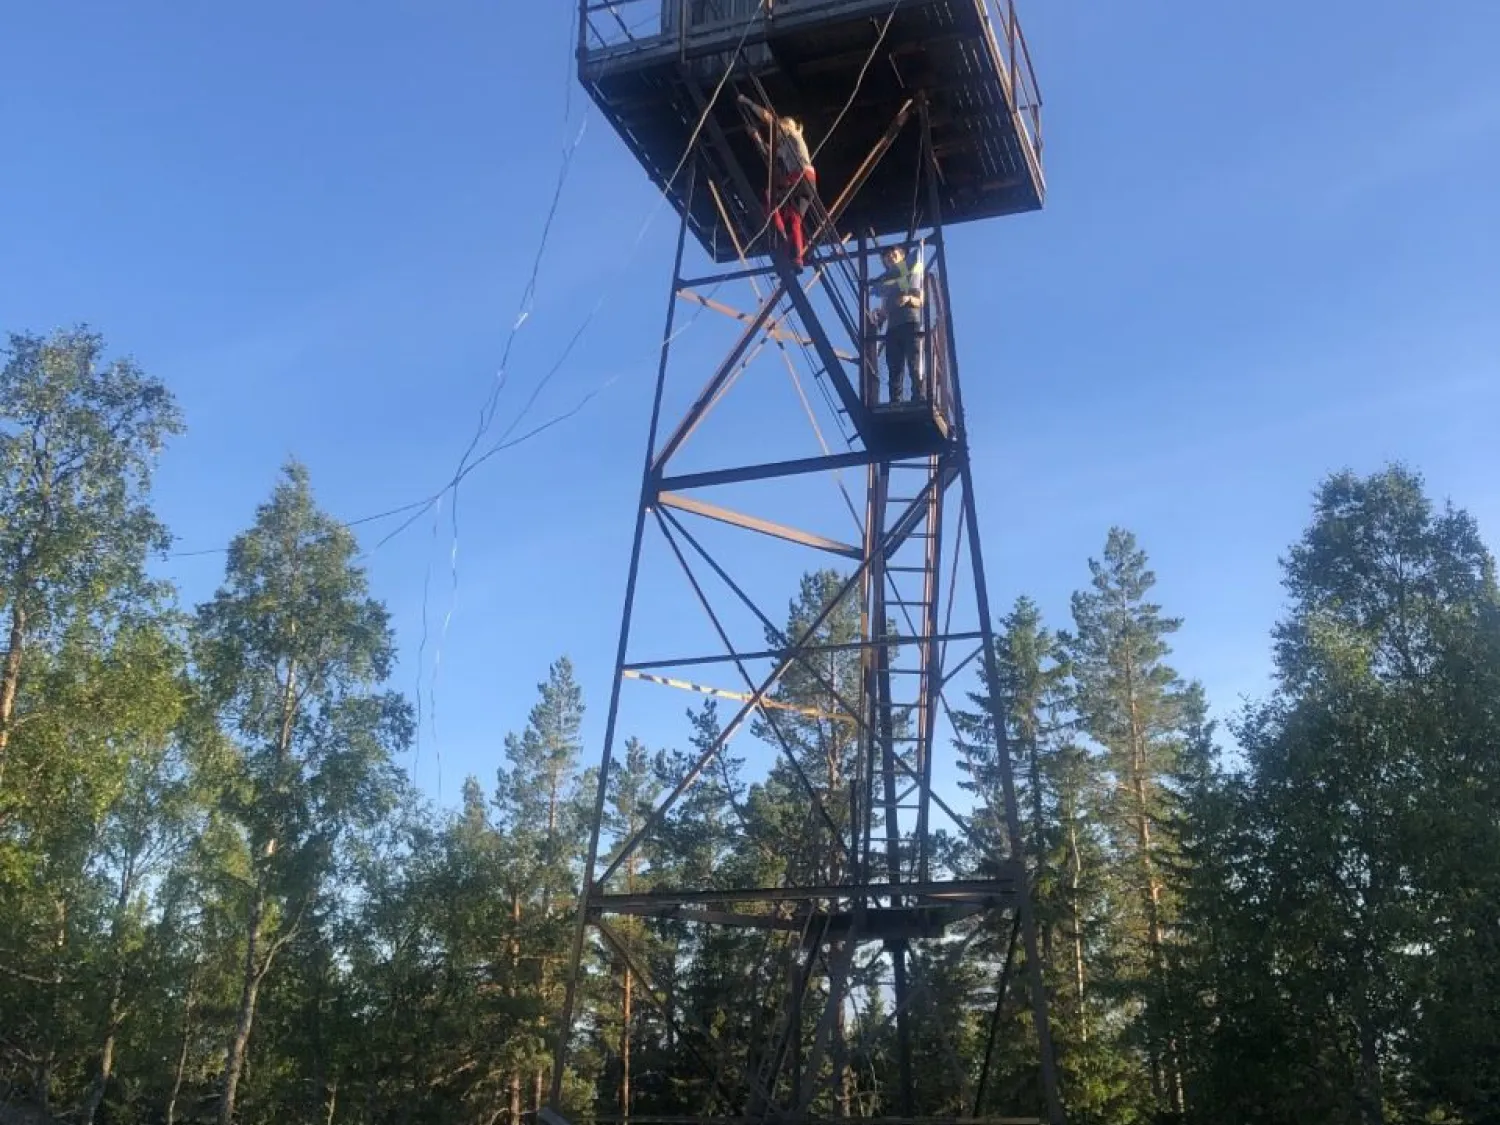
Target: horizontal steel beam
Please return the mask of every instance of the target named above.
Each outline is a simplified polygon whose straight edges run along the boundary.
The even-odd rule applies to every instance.
[[[983,634],[977,630],[923,636],[899,636],[823,645],[808,645],[798,649],[771,649],[727,655],[700,656],[632,662],[623,666],[626,672],[728,663],[735,660],[774,659],[831,653],[859,651],[872,648],[924,644],[930,642],[944,642],[982,640]]]
[[[849,558],[857,561],[862,558],[862,550],[858,547],[797,528],[767,520],[693,498],[663,491],[657,494],[656,501],[661,505],[798,544]]]
[[[607,913],[755,930],[802,933],[804,947],[813,947],[832,941],[852,940],[858,943],[883,942],[908,942],[941,938],[950,926],[975,915],[1005,896],[993,895],[983,900],[952,905],[881,908],[862,907],[855,911],[801,913],[793,917],[770,914],[744,914],[674,904],[640,905],[611,909]]]
[[[656,917],[737,928],[791,932],[800,932],[804,928],[805,917],[786,917],[774,914],[754,915],[706,909],[685,910],[681,905],[641,905],[613,908],[607,913],[643,917]]]
[[[745,466],[664,477],[660,482],[660,489],[674,491],[821,472],[868,465],[886,459],[880,451],[858,450],[846,453]]]
[[[756,699],[749,693],[734,691],[673,678],[654,675],[627,667],[621,672],[624,677],[743,703],[753,700],[758,708],[786,711],[828,721],[853,722],[857,721],[852,715],[824,711],[817,708],[801,706],[767,698]],[[736,658],[732,655],[725,658],[731,660]]]
[[[833,884],[799,887],[774,887],[642,892],[630,894],[591,894],[589,904],[598,911],[624,913],[629,908],[717,903],[788,902],[899,896],[904,899],[921,898],[947,902],[970,902],[1012,896],[1017,885],[1015,877],[997,879],[898,883]]]
[[[758,1116],[740,1116],[684,1115],[633,1113],[627,1118],[620,1115],[591,1114],[589,1120],[600,1123],[622,1123],[627,1121],[641,1125],[764,1125],[765,1118]],[[858,1117],[859,1125],[1046,1125],[1042,1119],[1033,1117],[996,1116],[967,1117],[949,1116],[909,1116]],[[806,1116],[797,1119],[805,1125],[849,1125],[850,1119],[818,1116]]]
[[[779,274],[776,266],[769,266],[734,269],[714,274],[684,279],[679,282],[678,295],[683,296],[687,290],[710,285],[716,286],[727,282],[751,278],[768,277]]]

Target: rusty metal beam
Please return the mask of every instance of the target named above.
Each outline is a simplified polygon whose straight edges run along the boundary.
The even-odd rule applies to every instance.
[[[1013,861],[1004,861],[1004,866],[1011,869],[1010,875],[985,879],[933,881],[924,883],[908,882],[897,884],[870,882],[808,886],[771,886],[685,890],[660,890],[634,893],[594,894],[589,897],[591,908],[617,913],[628,907],[725,903],[762,903],[832,901],[862,899],[870,900],[897,895],[910,899],[928,899],[937,902],[984,902],[994,899],[1009,899],[1015,892],[1016,880]]]
[[[750,315],[725,303],[699,294],[691,289],[685,288],[678,291],[679,298],[697,303],[702,306],[743,323],[749,323],[752,319]],[[811,338],[778,326],[768,328],[766,334],[776,340],[809,347],[813,344]],[[853,353],[835,350],[840,358],[848,362],[857,362],[857,358]]]
[[[672,492],[662,492],[656,497],[659,504],[719,522],[758,532],[769,536],[856,560],[863,557],[858,547],[799,529],[735,511],[731,509]]]

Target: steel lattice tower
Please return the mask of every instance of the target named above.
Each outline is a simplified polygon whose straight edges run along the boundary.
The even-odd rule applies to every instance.
[[[895,1060],[881,1112],[887,1122],[934,1119],[913,1069],[914,1014],[934,967],[977,956],[994,981],[991,1050],[1004,1003],[1026,1006],[1037,1061],[1034,1106],[989,1106],[990,1050],[979,1077],[957,1068],[950,1079],[976,1118],[993,1109],[1063,1120],[1005,726],[988,716],[999,743],[993,824],[971,824],[954,809],[962,737],[953,715],[983,669],[994,678],[994,647],[949,291],[946,231],[952,224],[1035,210],[1043,203],[1039,102],[1027,48],[1008,0],[580,0],[580,80],[681,216],[572,961],[545,1119],[562,1114],[565,1063],[580,1037],[579,990],[606,965],[630,979],[678,1050],[702,1061],[708,1090],[695,1120],[802,1122],[851,1112],[838,1087],[851,1054],[851,1024],[868,1033],[877,1003],[892,1026]],[[777,878],[735,887],[707,872],[699,885],[669,886],[650,878],[650,843],[692,787],[721,765],[729,741],[748,729],[795,774],[816,856],[785,857]],[[758,976],[746,985],[751,1041],[730,1050],[688,1016],[627,933],[623,920],[760,935]],[[717,695],[725,721],[640,819],[622,827],[607,815],[608,782],[637,707],[686,711],[672,687]],[[806,123],[822,197],[809,225],[819,230],[803,273],[767,235],[767,170],[735,101],[740,92]],[[897,241],[926,259],[922,392],[908,403],[882,402],[877,335],[866,312],[881,249]],[[782,611],[802,572],[833,566],[838,576],[820,613],[788,635]],[[796,743],[813,737],[848,749],[846,769],[812,777]],[[690,315],[726,332],[723,358],[705,366],[683,338]],[[830,639],[828,622],[857,608],[858,635]],[[685,270],[691,233],[711,262],[694,276]],[[782,698],[782,687],[795,678],[821,702]],[[776,841],[746,839],[743,847],[774,853]],[[817,446],[795,447],[794,430]],[[827,494],[831,515],[810,498]]]

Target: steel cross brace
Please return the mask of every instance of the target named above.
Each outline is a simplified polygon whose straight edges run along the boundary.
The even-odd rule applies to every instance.
[[[739,659],[764,659],[789,657],[799,652],[808,656],[828,653],[858,651],[891,643],[884,638],[819,645],[809,645],[795,651],[787,648],[767,649],[737,654]],[[656,669],[717,664],[733,661],[737,657],[726,655],[630,662],[624,666],[624,671],[646,671]],[[979,640],[982,635],[976,631],[963,631],[955,633],[943,633],[934,637],[918,636],[900,638],[905,643],[915,644],[933,640],[942,642]],[[977,648],[963,661],[964,666],[980,654]]]
[[[807,658],[816,650],[799,648],[784,650],[771,650],[758,654],[743,654],[711,658],[716,661],[749,659],[753,656],[766,657],[774,655],[797,660],[853,719],[866,737],[870,737],[870,728],[858,709],[826,679],[821,670]],[[963,834],[975,842],[979,840],[968,822],[931,789],[930,770],[919,775],[901,756],[894,756],[894,766],[923,788],[925,796],[939,807]],[[667,518],[725,583],[756,616],[766,628],[774,630],[775,626],[702,546],[674,517],[667,513]],[[853,650],[868,650],[889,647],[891,639],[885,637],[838,646],[818,646],[817,651]],[[976,634],[958,634],[951,636],[929,636],[914,638],[899,638],[907,643],[934,643],[951,639],[970,638]],[[952,715],[939,686],[936,695],[951,719]],[[920,494],[912,503],[921,504],[924,498]],[[965,663],[980,653],[977,648]],[[951,675],[943,677],[942,684],[946,684]]]
[[[754,654],[735,654],[705,659],[740,662],[747,658],[777,656],[787,660],[797,660],[853,719],[866,737],[870,737],[870,729],[860,710],[839,691],[807,657],[815,652],[865,650],[888,647],[891,643],[889,637],[842,645],[767,651]],[[925,796],[948,816],[961,833],[977,844],[981,841],[967,821],[931,789],[930,768],[919,775],[901,756],[894,756],[894,767],[922,788]],[[776,630],[770,620],[696,539],[668,512],[665,517],[766,628]],[[959,634],[952,636],[931,636],[900,639],[908,643],[934,643],[948,639],[971,638],[979,634]],[[936,695],[951,719],[951,711],[938,688]],[[926,489],[912,503],[918,505],[925,502],[928,493]],[[687,569],[679,551],[678,560]],[[678,662],[667,662],[661,666],[670,666]],[[969,661],[979,654],[977,648]],[[943,677],[945,685],[950,677]]]
[[[813,805],[841,852],[848,853],[843,843],[841,832],[818,791],[798,761],[773,709],[762,707],[761,713],[770,725],[792,770],[812,801]],[[660,509],[655,512],[662,532],[726,649],[733,653],[733,645],[724,627],[674,538]],[[754,692],[754,680],[742,661],[736,658],[735,663],[747,686]]]
[[[774,687],[790,668],[800,647],[810,640],[867,571],[873,558],[867,557],[849,577],[791,647],[789,655],[762,682],[730,722],[641,826],[620,847],[603,873],[594,880],[595,885],[602,886],[658,824],[693,783],[706,765],[717,756],[752,712],[757,709],[760,699]],[[594,893],[594,887],[585,885],[584,892],[586,896]],[[640,516],[644,519],[646,504],[644,500]],[[617,662],[623,668],[623,658]]]

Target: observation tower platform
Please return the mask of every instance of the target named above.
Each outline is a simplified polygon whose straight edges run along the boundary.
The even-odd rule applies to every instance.
[[[687,208],[690,230],[716,262],[730,262],[758,231],[761,200],[715,199],[701,190],[688,202],[687,174],[673,175],[692,144],[706,105],[744,168],[764,167],[735,104],[735,93],[762,92],[777,113],[801,119],[813,150],[823,199],[832,200],[851,182],[903,106],[920,94],[926,102],[942,219],[946,225],[1038,210],[1044,201],[1040,96],[1023,32],[1008,0],[586,0],[580,22],[579,77],[593,99],[679,214]],[[869,174],[839,217],[839,231],[860,236],[905,235],[916,210],[911,169],[921,164],[918,138],[908,132]],[[727,231],[720,201],[737,230]]]
[[[1040,97],[1012,0],[579,0],[579,79],[680,217],[580,896],[543,1125],[590,1118],[653,1125],[828,1125],[860,1110],[888,1125],[1042,1119],[985,1116],[995,1101],[1065,1125],[1008,724],[991,699],[995,774],[972,812],[950,804],[942,784],[972,747],[959,713],[970,676],[999,676],[956,346],[947,235],[956,225],[1041,209],[1044,198]],[[690,749],[629,816],[612,815],[611,769],[627,731],[663,728],[661,688],[731,701],[666,744]],[[817,172],[817,192],[769,191],[768,116],[799,119]],[[617,1046],[577,1006],[600,966],[657,1014],[649,1024],[625,1014]],[[935,1005],[917,998],[961,965],[983,984],[942,1011],[986,1029],[984,1045],[933,1038]],[[666,827],[712,822],[704,863],[656,866],[649,851]],[[654,1087],[631,1081],[632,1042],[653,1041],[697,1069]],[[587,1042],[607,1060],[590,1089],[569,1089],[569,1052]],[[776,815],[747,816],[735,792],[774,784]],[[747,936],[744,962],[698,957],[727,931]],[[699,1005],[685,982],[701,976],[743,1003]],[[867,1080],[861,1054],[889,1029],[889,1063]],[[1019,1004],[1027,1005],[1034,1050],[1006,1045]],[[726,768],[727,745],[741,733],[757,745]],[[688,349],[673,344],[703,313],[708,321]],[[713,262],[686,270],[699,244]],[[938,1039],[948,1068],[932,1073]]]

